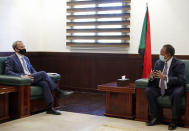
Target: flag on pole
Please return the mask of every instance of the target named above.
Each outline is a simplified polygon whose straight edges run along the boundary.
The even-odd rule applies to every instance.
[[[148,7],[147,7],[144,20],[142,29],[140,41],[138,53],[143,56],[144,60],[143,65],[143,69],[142,78],[148,78],[151,71],[152,62],[151,51],[151,43],[150,28],[150,20],[149,16]]]

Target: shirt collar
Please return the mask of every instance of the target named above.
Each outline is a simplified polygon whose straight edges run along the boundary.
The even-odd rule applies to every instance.
[[[173,58],[172,56],[167,62],[168,66],[170,66]]]
[[[23,55],[21,55],[17,53],[16,54],[20,60],[21,59],[23,58]]]

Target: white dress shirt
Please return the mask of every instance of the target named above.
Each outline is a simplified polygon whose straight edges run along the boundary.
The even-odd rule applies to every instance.
[[[16,53],[17,56],[17,55],[21,63],[22,67],[23,68],[24,72],[26,75],[30,75],[31,73],[29,71],[25,60],[24,57]],[[25,62],[25,64],[27,69],[24,68],[24,63],[23,62]],[[23,57],[23,60],[22,60]],[[24,61],[23,60],[24,60]]]

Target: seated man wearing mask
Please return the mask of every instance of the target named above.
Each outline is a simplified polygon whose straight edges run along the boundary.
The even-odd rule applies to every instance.
[[[148,88],[146,88],[146,95],[149,106],[150,115],[151,115],[155,118],[148,122],[147,121],[147,126],[152,126],[158,124],[160,124],[160,116],[157,103],[157,97],[160,96],[168,95],[170,99],[172,106],[172,120],[168,127],[169,130],[173,130],[176,129],[177,125],[178,115],[179,117],[180,105],[182,96],[184,96],[185,88],[185,64],[181,61],[177,59],[174,57],[175,51],[175,50],[172,45],[164,45],[161,50],[160,53],[160,59],[156,61],[153,71],[150,74],[149,79]]]
[[[37,72],[30,63],[29,58],[23,55],[27,52],[26,51],[24,44],[23,45],[22,41],[15,41],[12,46],[15,52],[16,53],[8,57],[5,63],[6,63],[5,70],[5,74],[10,75],[21,77],[23,77],[30,78],[32,82],[32,85],[37,85],[43,87],[43,95],[47,105],[47,108],[46,113],[51,114],[60,115],[61,113],[53,108],[52,104],[53,102],[52,90],[54,90],[56,95],[58,98],[72,94],[74,92],[66,92],[59,89],[57,87],[56,83],[48,76],[46,72],[43,71]]]

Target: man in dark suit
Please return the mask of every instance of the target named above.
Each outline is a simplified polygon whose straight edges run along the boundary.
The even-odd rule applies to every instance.
[[[6,63],[5,70],[5,74],[10,75],[21,77],[23,77],[31,79],[32,83],[32,85],[37,85],[43,87],[43,95],[47,105],[47,108],[46,113],[51,114],[60,115],[61,113],[53,108],[52,104],[53,102],[53,97],[51,92],[54,90],[57,97],[59,98],[65,96],[71,95],[74,92],[63,91],[57,88],[57,86],[55,82],[48,76],[46,72],[42,71],[38,72],[34,69],[29,60],[28,57],[27,57],[23,55],[27,52],[26,51],[24,44],[23,45],[22,41],[15,41],[12,46],[15,52],[16,53],[8,57],[5,63]]]
[[[150,126],[155,125],[160,123],[160,117],[157,102],[157,97],[160,96],[168,95],[170,99],[172,106],[172,120],[168,127],[169,130],[173,130],[176,129],[177,125],[178,115],[179,117],[180,105],[182,96],[184,96],[185,86],[185,64],[181,61],[177,59],[174,57],[175,51],[174,47],[171,45],[164,45],[161,50],[160,53],[160,59],[156,61],[153,71],[150,73],[148,87],[145,91],[146,91],[146,95],[149,106],[150,115],[151,115],[155,118],[148,122],[147,121],[147,126]]]

